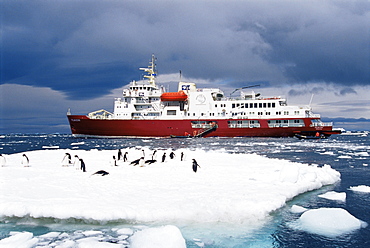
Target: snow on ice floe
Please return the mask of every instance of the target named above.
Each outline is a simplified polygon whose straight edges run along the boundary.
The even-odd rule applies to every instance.
[[[117,150],[51,150],[31,151],[26,153],[29,158],[31,167],[21,167],[19,162],[22,154],[7,155],[7,167],[0,167],[2,177],[1,185],[3,194],[0,200],[0,216],[32,217],[37,218],[48,217],[60,219],[78,219],[102,221],[124,220],[130,222],[176,221],[197,222],[216,222],[241,223],[248,222],[259,223],[267,218],[269,213],[285,205],[287,201],[299,194],[339,181],[341,174],[327,165],[321,167],[275,159],[271,159],[254,154],[230,154],[219,151],[211,151],[182,149],[175,151],[176,156],[173,160],[168,157],[171,150],[158,150],[158,160],[166,151],[167,155],[165,163],[158,162],[142,167],[129,165],[128,162],[118,161],[118,166],[111,166],[112,157],[117,155]],[[87,170],[86,174],[72,166],[62,167],[61,162],[67,151],[72,156],[77,155],[84,160]],[[142,157],[142,149],[122,149],[122,153],[128,152],[129,161]],[[196,174],[192,171],[191,162],[194,157],[200,166]],[[100,169],[110,173],[106,176],[90,176]],[[148,158],[154,151],[143,148]],[[186,161],[180,161],[180,152],[185,153]]]
[[[308,210],[308,209],[301,206],[295,205],[293,205],[290,210],[292,213],[302,213]]]
[[[356,192],[370,193],[370,186],[362,185],[358,185],[360,186],[352,186],[348,189]]]
[[[329,191],[331,192],[327,192],[323,194],[317,196],[319,197],[331,200],[334,200],[344,202],[346,201],[346,193],[344,192],[340,192],[340,193],[333,191]]]
[[[293,228],[305,231],[311,233],[329,237],[336,237],[341,235],[350,233],[358,229],[366,227],[367,223],[356,218],[347,211],[347,210],[339,208],[320,208],[306,211],[301,216],[297,221],[290,223],[290,226]]]
[[[120,235],[119,231],[122,229],[108,231],[107,233],[100,231],[77,231],[70,233],[51,232],[43,235],[37,236],[29,232],[11,232],[8,237],[0,240],[0,248],[22,248],[45,247],[68,248],[76,247],[83,248],[121,248],[128,247],[133,248],[137,247],[142,248],[170,248],[174,247],[179,248],[186,247],[185,240],[177,227],[172,225],[165,225],[167,226],[153,227],[144,227],[137,229],[124,228],[127,235]]]
[[[172,248],[174,247],[179,248],[186,248],[185,240],[182,235],[179,229],[175,226],[171,225],[161,227],[145,229],[137,232],[130,238],[131,244],[131,248]]]

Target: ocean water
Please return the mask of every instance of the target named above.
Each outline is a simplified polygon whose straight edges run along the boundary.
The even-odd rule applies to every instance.
[[[70,135],[51,134],[23,135],[6,135],[0,138],[0,154],[11,154],[35,150],[58,149],[81,149],[116,150],[120,148],[145,147],[152,149],[164,149],[171,148],[175,150],[180,148],[214,150],[224,150],[230,153],[255,153],[270,158],[284,159],[296,162],[321,165],[328,164],[341,173],[341,182],[302,194],[287,202],[286,206],[272,213],[263,227],[244,234],[242,230],[235,230],[240,227],[228,224],[222,225],[222,223],[216,227],[207,225],[185,226],[179,226],[188,247],[336,247],[370,247],[370,226],[362,228],[348,234],[333,238],[312,234],[292,228],[289,224],[300,216],[297,214],[292,214],[290,209],[293,204],[312,209],[325,207],[330,208],[343,208],[357,218],[370,224],[370,193],[355,192],[348,189],[352,186],[365,185],[370,186],[370,138],[367,134],[347,135],[337,135],[324,140],[300,140],[293,138],[210,138],[188,139],[111,139],[75,138]],[[131,223],[119,220],[107,223],[99,223],[94,221],[73,219],[61,220],[50,218],[13,218],[1,216],[0,221],[0,239],[7,237],[11,231],[28,231],[37,236],[52,232],[64,232],[77,239],[82,232],[89,230],[99,231],[107,241],[115,242],[117,238],[112,230],[116,228],[134,228],[141,225],[148,225],[148,223]],[[347,197],[345,202],[333,201],[317,197],[328,191],[345,192]],[[222,228],[228,235],[219,235],[217,228]],[[198,235],[202,238],[202,242],[188,237],[194,237]]]

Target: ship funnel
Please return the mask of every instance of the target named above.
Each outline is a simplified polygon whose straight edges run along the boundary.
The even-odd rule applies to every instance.
[[[196,84],[194,83],[183,82],[179,82],[178,89],[178,91],[184,91],[185,93],[192,92],[196,92]]]

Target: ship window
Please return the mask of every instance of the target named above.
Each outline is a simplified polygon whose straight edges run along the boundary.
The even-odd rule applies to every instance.
[[[254,108],[257,108],[258,106],[258,104],[256,103],[254,103]]]
[[[279,112],[276,112],[276,115],[281,115],[281,114],[280,110]]]
[[[167,110],[167,115],[176,115],[176,110]]]
[[[215,104],[216,109],[217,108],[217,104]]]
[[[248,103],[246,103],[245,106],[245,108],[248,108]]]
[[[258,115],[263,115],[263,112],[258,112]]]
[[[263,107],[266,108],[267,106],[267,104],[265,103],[263,103]]]
[[[232,108],[235,108],[235,104],[232,104]]]
[[[268,103],[268,108],[271,108],[271,103]]]
[[[299,115],[299,111],[294,111],[295,116],[296,115]]]
[[[272,106],[272,108],[275,108],[275,103],[273,101]]]
[[[259,103],[259,108],[262,108],[262,103]]]
[[[284,111],[284,115],[289,115],[289,111]]]

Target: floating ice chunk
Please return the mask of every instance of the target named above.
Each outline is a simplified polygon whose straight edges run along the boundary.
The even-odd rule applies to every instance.
[[[137,232],[130,238],[131,242],[131,248],[174,248],[172,247],[181,248],[185,248],[186,246],[185,240],[182,235],[179,229],[175,226],[171,225],[167,225],[162,227],[145,229]]]
[[[290,211],[293,213],[302,213],[308,210],[308,209],[301,206],[295,205],[292,206]]]
[[[339,156],[338,157],[338,158],[347,159],[351,159],[352,157],[348,155],[341,155]]]
[[[333,200],[345,202],[346,198],[346,193],[344,192],[339,193],[334,191],[329,191],[331,192],[327,192],[324,194],[318,195],[319,197],[331,200]]]
[[[58,237],[60,234],[60,232],[50,232],[39,236],[39,238],[50,239]]]
[[[359,192],[370,193],[370,186],[362,185],[358,185],[360,186],[352,186],[348,189],[350,190]]]
[[[133,230],[129,228],[123,228],[116,230],[117,233],[123,235],[131,235],[133,234]]]
[[[335,237],[341,235],[346,234],[361,228],[367,226],[367,223],[360,220],[351,215],[349,212],[344,209],[338,208],[321,208],[317,209],[309,210],[303,213],[296,223],[292,225],[292,226],[304,231],[329,237]]]
[[[29,248],[33,247],[37,244],[38,240],[37,238],[34,238],[32,233],[28,232],[23,232],[19,233],[16,233],[9,237],[4,239],[0,240],[0,247],[10,247],[25,248]]]
[[[105,242],[102,242],[93,237],[89,237],[91,238],[87,238],[79,240],[78,241],[79,245],[77,246],[80,248],[92,248],[90,247],[99,248],[122,248],[124,247],[120,244],[117,244]]]

